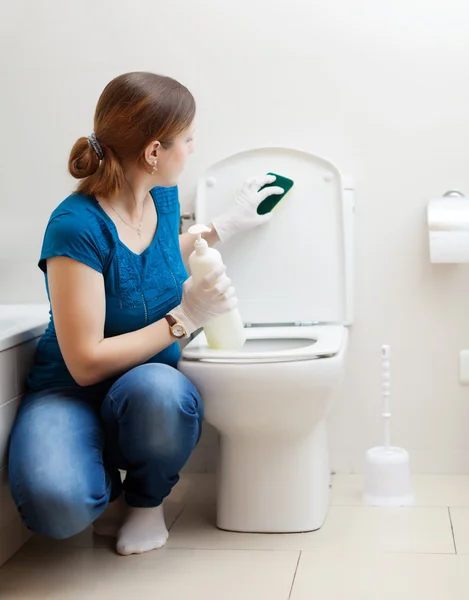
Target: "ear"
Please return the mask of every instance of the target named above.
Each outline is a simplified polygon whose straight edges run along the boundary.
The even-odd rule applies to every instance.
[[[161,143],[159,141],[155,140],[148,145],[145,150],[145,161],[149,166],[153,166],[155,160],[158,160],[158,154],[161,147]]]

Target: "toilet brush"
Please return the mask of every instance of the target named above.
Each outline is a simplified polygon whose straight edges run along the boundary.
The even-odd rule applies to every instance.
[[[384,438],[384,446],[370,448],[366,453],[364,475],[364,487],[363,502],[368,505],[379,506],[406,506],[413,504],[413,495],[411,490],[409,456],[405,449],[391,445],[390,436],[390,419],[391,415],[389,403],[390,395],[390,349],[389,345],[382,345],[382,391]]]

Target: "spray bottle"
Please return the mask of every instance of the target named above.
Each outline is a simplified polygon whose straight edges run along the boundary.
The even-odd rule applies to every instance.
[[[204,326],[204,330],[207,340],[209,346],[214,349],[225,350],[233,350],[240,349],[244,344],[246,339],[245,332],[240,314],[237,307],[229,312],[214,318],[209,323]],[[207,243],[202,237],[202,233],[207,233],[212,230],[204,225],[195,225],[189,228],[188,232],[196,237],[193,251],[189,258],[189,268],[195,284],[198,284],[202,279],[216,268],[224,264],[220,253],[215,249],[209,247]]]

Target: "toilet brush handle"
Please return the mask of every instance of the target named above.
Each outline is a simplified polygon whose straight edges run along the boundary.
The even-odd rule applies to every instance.
[[[390,435],[390,418],[391,416],[389,404],[390,390],[390,345],[382,345],[382,394],[383,410],[382,415],[384,422],[384,445],[387,451],[391,447]]]

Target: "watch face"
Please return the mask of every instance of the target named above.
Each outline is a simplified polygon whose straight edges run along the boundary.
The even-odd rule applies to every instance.
[[[185,331],[183,327],[179,324],[175,324],[172,329],[173,333],[174,336],[179,338],[180,337],[184,337],[185,333]]]

